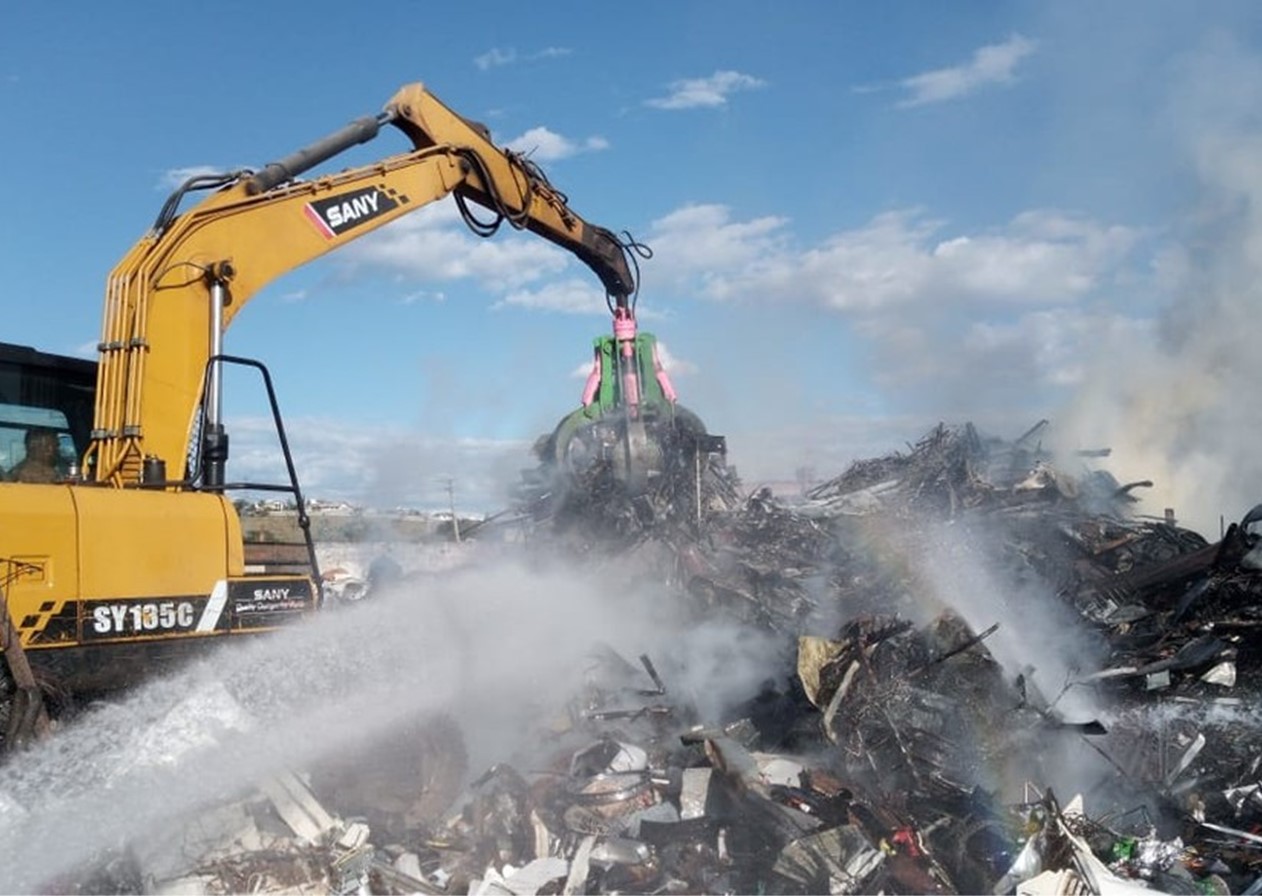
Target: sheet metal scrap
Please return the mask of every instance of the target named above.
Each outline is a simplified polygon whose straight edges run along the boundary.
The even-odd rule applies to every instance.
[[[442,876],[455,891],[479,892],[487,879],[508,878],[513,870],[547,858],[564,860],[564,892],[596,893],[705,892],[858,892],[885,859],[879,849],[855,833],[847,840],[852,854],[840,858],[828,848],[838,841],[819,835],[826,830],[818,815],[780,800],[760,775],[756,760],[726,732],[711,732],[680,741],[663,768],[654,768],[638,746],[604,739],[575,753],[565,774],[526,776],[503,766],[474,783],[476,794],[459,817],[448,822],[448,847],[459,841],[464,851],[446,853]],[[484,801],[506,788],[516,796],[516,812],[488,811]],[[516,819],[513,836],[480,837],[491,817]],[[839,883],[827,890],[817,888],[832,877]]]
[[[993,628],[976,636],[957,618],[946,614],[921,629],[897,617],[869,617],[849,622],[835,639],[802,638],[800,642],[798,675],[812,704],[821,712],[820,731],[837,748],[827,753],[833,772],[845,780],[856,804],[879,840],[905,844],[904,860],[922,858],[922,870],[948,892],[988,892],[1012,848],[1011,824],[987,794],[998,789],[994,771],[1009,764],[1014,749],[1028,754],[1027,736],[1033,731],[1046,738],[1056,720],[1026,704],[982,644]],[[1037,774],[1037,755],[1028,757],[1028,773]],[[1002,729],[994,724],[997,717],[1007,720]]]
[[[945,781],[910,814],[903,800],[895,802],[867,766],[857,771],[828,736],[818,707],[786,695],[779,713],[766,713],[767,694],[751,700],[746,714],[718,727],[696,727],[688,707],[677,705],[646,656],[640,669],[603,649],[601,664],[610,693],[582,698],[583,711],[569,715],[573,726],[561,742],[579,744],[531,773],[498,763],[476,779],[454,812],[405,845],[424,884],[451,892],[527,892],[517,877],[524,868],[545,869],[552,877],[538,885],[546,892],[627,893],[673,892],[896,893],[973,892],[971,884],[991,881],[976,863],[991,869],[1006,845],[969,789]],[[953,662],[981,642],[967,638],[964,651],[916,654],[916,665],[901,670],[931,683],[936,675],[919,670]],[[766,748],[779,741],[796,712],[813,732],[799,743],[814,759]],[[895,707],[889,717],[898,735],[914,738],[925,725],[918,708],[908,704],[908,716]],[[915,773],[925,779],[943,774],[936,758]],[[644,707],[670,707],[671,712],[636,713],[636,700]],[[952,844],[943,860],[933,838]],[[652,681],[653,687],[635,687],[636,681]]]
[[[1073,892],[1121,892],[1138,879],[1165,892],[1246,892],[1262,870],[1262,837],[1249,832],[1262,821],[1259,779],[1262,757],[1257,748],[1257,719],[1233,717],[1197,701],[1138,708],[1111,718],[1108,726],[1066,725],[1009,684],[984,650],[984,640],[949,617],[921,630],[896,619],[879,617],[852,622],[838,639],[802,638],[798,672],[804,692],[823,715],[821,729],[839,750],[821,754],[832,772],[847,783],[850,818],[866,826],[874,842],[893,843],[889,830],[901,830],[901,844],[914,845],[922,862],[918,869],[954,892]],[[1098,816],[1089,819],[1081,807],[1062,813],[1049,789],[1028,804],[1000,805],[993,797],[1002,789],[997,770],[1035,782],[1051,780],[1063,749],[1080,743],[1083,733],[1110,764],[1096,774]],[[883,891],[901,891],[886,880]]]
[[[905,453],[898,452],[879,458],[856,461],[840,475],[808,490],[805,512],[812,515],[867,514],[881,509],[914,519],[948,518],[969,509],[998,510],[1020,508],[1025,505],[1070,504],[1083,513],[1124,512],[1136,499],[1129,493],[1147,482],[1121,485],[1104,471],[1086,471],[1081,475],[1069,472],[1056,465],[1054,456],[1035,439],[1047,423],[1043,421],[1012,442],[982,434],[970,423],[959,425],[938,424]]]
[[[926,586],[907,575],[905,558],[922,553],[931,526],[947,522],[988,527],[986,537],[999,561],[1023,575],[1040,577],[1059,593],[1073,593],[1101,617],[1115,606],[1081,586],[1201,547],[1204,539],[1170,524],[1130,520],[1131,490],[1098,470],[1076,477],[1058,470],[1032,440],[1039,426],[1013,444],[981,435],[972,425],[935,427],[909,453],[856,462],[845,473],[808,491],[804,501],[789,506],[760,489],[726,512],[711,514],[700,532],[684,527],[661,526],[645,536],[669,547],[675,558],[674,579],[703,612],[720,612],[791,635],[802,633],[813,618],[834,613],[838,605],[855,614],[911,609]]]
[[[806,497],[811,501],[824,504],[837,513],[863,513],[888,502],[892,492],[897,492],[900,508],[908,513],[951,511],[984,503],[993,489],[983,475],[988,455],[986,443],[972,423],[955,428],[940,424],[923,437],[908,453],[894,453],[884,457],[857,461],[840,475],[808,490]]]
[[[1174,682],[1194,673],[1197,677],[1225,663],[1256,668],[1258,659],[1252,635],[1262,624],[1262,548],[1258,548],[1262,508],[1231,527],[1217,546],[1170,520],[1139,519],[1132,511],[1134,483],[1123,486],[1104,472],[1085,469],[1075,476],[1056,469],[1042,452],[1027,447],[1029,433],[1013,445],[981,437],[972,426],[934,428],[910,453],[856,463],[845,474],[812,490],[800,511],[826,524],[843,543],[858,543],[873,526],[884,526],[884,543],[909,552],[931,523],[947,519],[982,534],[989,561],[1015,578],[1037,579],[1058,595],[1114,646],[1118,670],[1129,669],[1132,678],[1153,685],[1165,679],[1150,676],[1169,674]],[[867,581],[863,558],[856,554],[835,566],[832,584],[845,593],[847,575]],[[884,596],[897,600],[899,591],[916,584],[885,580]],[[1229,680],[1229,670],[1221,669],[1215,680]]]
[[[1221,697],[1234,690],[1257,696],[1262,662],[1262,573],[1251,560],[1262,541],[1257,530],[1262,512],[1255,508],[1240,523],[1232,523],[1221,540],[1083,587],[1078,601],[1107,594],[1112,613],[1096,620],[1108,630],[1115,660],[1099,677],[1100,683],[1120,683],[1131,695],[1154,690],[1209,699]]]
[[[717,451],[698,442],[695,451],[668,452],[665,466],[650,477],[645,489],[629,491],[612,473],[612,461],[594,464],[583,473],[563,473],[550,461],[549,436],[545,435],[534,445],[540,464],[524,471],[513,495],[513,508],[520,520],[528,521],[529,529],[554,539],[564,539],[572,552],[606,548],[605,541],[633,543],[662,529],[683,528],[695,534],[711,516],[728,511],[740,502],[741,483],[737,471],[726,463],[725,448]],[[720,437],[709,437],[709,441],[723,442]]]
[[[208,893],[275,893],[348,894],[362,892],[367,885],[374,854],[366,824],[343,820],[329,813],[295,773],[285,771],[261,783],[258,795],[218,805],[176,823],[130,846],[125,856],[98,870],[90,887],[79,892]]]
[[[767,490],[756,491],[742,506],[728,514],[711,520],[704,540],[677,532],[661,536],[674,552],[675,562],[671,576],[701,613],[720,612],[746,622],[790,634],[798,632],[817,608],[815,589],[836,562],[835,537],[824,525],[791,512],[774,500]]]

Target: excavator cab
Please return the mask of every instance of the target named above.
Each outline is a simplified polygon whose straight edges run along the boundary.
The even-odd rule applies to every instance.
[[[97,365],[91,361],[40,352],[30,347],[0,343],[0,478],[9,479],[13,470],[25,460],[28,435],[33,432],[49,432],[57,442],[56,467],[58,478],[69,478],[77,473],[78,461],[86,449],[91,428]]]

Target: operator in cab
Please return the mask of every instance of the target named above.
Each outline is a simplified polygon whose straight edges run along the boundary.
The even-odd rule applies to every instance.
[[[25,436],[25,458],[10,470],[9,477],[12,481],[30,483],[54,483],[60,478],[57,468],[58,450],[58,440],[55,432],[44,429],[29,429]]]

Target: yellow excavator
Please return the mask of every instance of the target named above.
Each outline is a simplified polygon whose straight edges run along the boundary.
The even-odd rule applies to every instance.
[[[474,232],[489,237],[504,220],[573,252],[598,276],[613,303],[624,308],[637,289],[633,241],[583,221],[532,160],[493,143],[486,128],[455,113],[419,83],[402,87],[379,114],[363,118],[263,168],[191,178],[167,200],[151,231],[136,243],[109,276],[97,363],[48,354],[19,346],[0,344],[0,471],[7,474],[0,488],[0,750],[27,742],[48,724],[44,693],[110,693],[223,638],[268,631],[322,607],[321,581],[309,521],[267,367],[224,352],[223,334],[242,307],[272,279],[449,194]],[[289,482],[278,484],[232,481],[222,407],[225,370],[230,364],[256,370],[268,394]],[[305,538],[305,561],[299,570],[281,573],[252,563],[229,491],[247,489],[289,493]],[[300,175],[354,146],[372,140],[386,124],[403,131],[413,148],[363,166],[302,180]],[[28,476],[33,433],[51,444],[51,474]],[[207,189],[209,194],[181,213],[184,196]]]

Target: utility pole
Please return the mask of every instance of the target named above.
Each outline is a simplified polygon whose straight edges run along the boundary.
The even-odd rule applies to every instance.
[[[459,525],[454,503],[454,479],[446,476],[445,481],[449,499],[449,504],[451,515],[453,528],[454,540],[458,544],[461,540]]]

